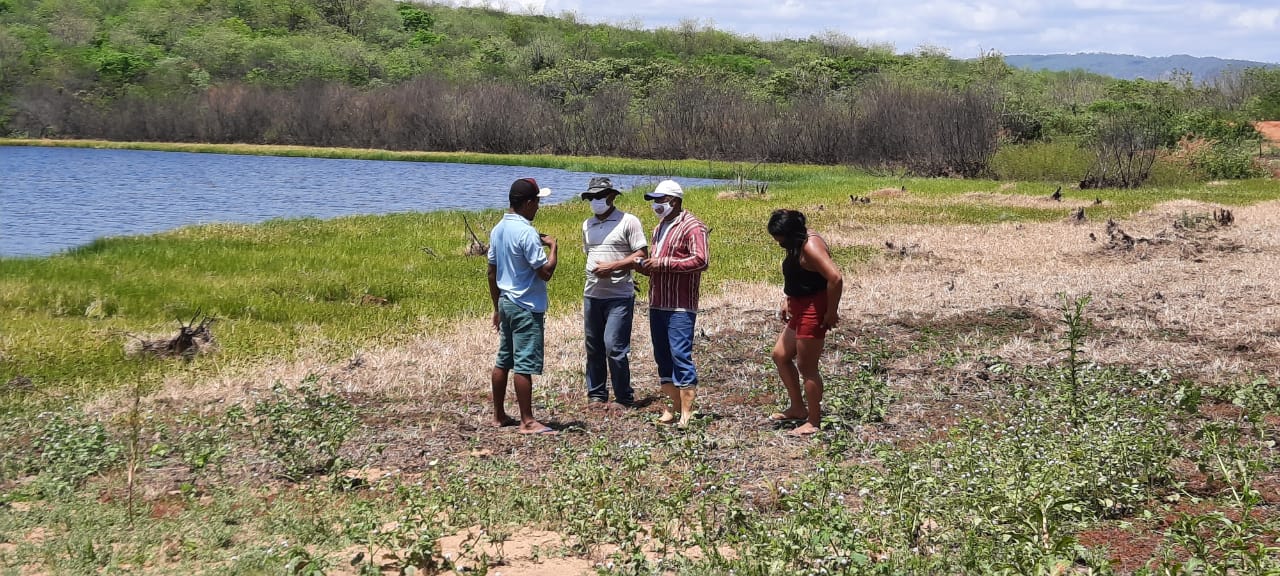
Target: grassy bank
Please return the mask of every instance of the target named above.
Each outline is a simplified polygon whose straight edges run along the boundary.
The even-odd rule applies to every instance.
[[[1275,181],[1241,181],[1139,191],[1055,192],[1057,185],[874,177],[835,168],[788,167],[764,194],[690,190],[686,205],[710,225],[712,258],[696,344],[701,414],[688,434],[653,425],[655,389],[644,319],[637,317],[632,363],[642,409],[618,413],[585,409],[581,384],[579,304],[583,259],[575,239],[587,207],[579,201],[543,208],[535,224],[563,241],[561,269],[551,284],[547,369],[534,386],[536,411],[563,434],[532,439],[486,426],[490,347],[483,257],[467,256],[462,212],[443,212],[191,227],[149,237],[109,239],[46,259],[0,259],[0,345],[7,406],[0,434],[0,573],[292,574],[509,573],[533,569],[562,574],[1270,574],[1280,570],[1280,381],[1273,354],[1280,218]],[[830,242],[847,277],[842,326],[827,340],[824,430],[811,440],[792,440],[765,417],[786,402],[768,354],[780,327],[767,314],[777,297],[779,250],[762,229],[770,211],[782,206],[802,209]],[[218,352],[191,360],[146,360],[123,353],[133,335],[170,334],[197,312],[214,316]],[[1108,217],[1139,239],[1134,246],[1108,246]],[[650,227],[654,219],[638,193],[620,199]],[[465,214],[483,237],[498,211]],[[1215,224],[1209,209],[1235,209],[1236,225]],[[561,159],[604,171],[595,159]]]

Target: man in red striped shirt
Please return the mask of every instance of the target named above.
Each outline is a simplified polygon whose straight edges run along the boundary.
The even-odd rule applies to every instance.
[[[681,412],[677,426],[682,429],[687,427],[692,416],[698,379],[692,356],[701,274],[708,266],[708,228],[692,214],[682,209],[683,189],[673,180],[663,180],[652,193],[646,194],[660,220],[652,235],[652,257],[637,259],[636,270],[650,277],[649,295],[651,336],[662,390],[671,398],[671,409],[665,409],[658,422],[669,424],[677,421],[674,411]]]

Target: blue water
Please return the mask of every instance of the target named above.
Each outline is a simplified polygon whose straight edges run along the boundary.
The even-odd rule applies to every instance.
[[[553,191],[550,204],[576,198],[592,176],[607,175],[620,190],[657,182],[661,177],[580,173],[554,169],[464,164],[322,159],[121,150],[0,146],[0,256],[44,256],[81,245],[100,237],[156,233],[186,225],[221,222],[252,223],[275,218],[318,217],[455,209],[506,208],[508,185],[516,178],[532,177]],[[707,186],[717,181],[682,177],[676,179],[684,186]]]

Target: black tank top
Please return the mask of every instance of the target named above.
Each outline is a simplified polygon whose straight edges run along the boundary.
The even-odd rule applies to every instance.
[[[800,259],[801,249],[789,254],[782,261],[782,269],[784,280],[784,294],[793,297],[807,297],[825,291],[827,287],[827,281],[823,275],[817,272],[808,270],[801,266]]]

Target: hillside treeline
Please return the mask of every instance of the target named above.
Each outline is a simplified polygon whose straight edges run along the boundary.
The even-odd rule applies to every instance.
[[[266,143],[428,150],[594,154],[642,157],[833,163],[902,169],[925,175],[989,173],[991,157],[1003,144],[1068,141],[1094,146],[1174,147],[1181,140],[1199,137],[1228,154],[1254,139],[1248,120],[1280,117],[1280,69],[1249,69],[1200,85],[1179,77],[1166,82],[1122,81],[1081,72],[1032,72],[1012,69],[995,53],[964,61],[927,47],[905,54],[831,33],[800,40],[760,41],[688,22],[669,29],[583,24],[567,13],[558,17],[514,15],[489,9],[375,0],[0,0],[0,134],[35,137]]]

